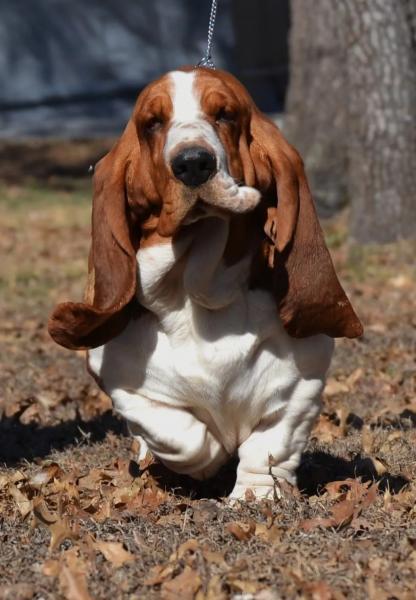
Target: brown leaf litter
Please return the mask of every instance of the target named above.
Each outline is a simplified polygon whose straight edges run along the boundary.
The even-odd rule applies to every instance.
[[[90,598],[226,600],[231,599],[278,600],[282,598],[378,600],[413,598],[416,569],[416,394],[415,245],[405,243],[365,250],[342,245],[332,251],[340,277],[365,325],[366,334],[361,340],[339,340],[325,390],[323,412],[316,425],[298,473],[299,488],[279,484],[275,500],[256,503],[251,493],[232,508],[222,499],[235,476],[235,464],[225,468],[214,481],[200,484],[162,470],[149,455],[138,465],[138,443],[126,436],[125,425],[111,413],[111,404],[85,372],[83,354],[69,353],[53,344],[46,333],[46,317],[55,300],[82,295],[89,234],[90,193],[75,182],[70,191],[16,187],[3,189],[0,244],[6,258],[2,263],[2,330],[0,334],[0,440],[0,599],[48,598],[86,600]],[[329,227],[338,232],[344,226],[338,221]]]

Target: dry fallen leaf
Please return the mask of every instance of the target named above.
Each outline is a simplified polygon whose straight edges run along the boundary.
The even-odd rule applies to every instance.
[[[367,331],[371,331],[375,333],[379,333],[382,334],[386,332],[387,328],[387,326],[383,323],[375,323],[371,324],[371,323],[366,325],[366,329]]]
[[[368,561],[368,567],[373,573],[377,574],[384,571],[389,565],[387,560],[382,558],[378,556],[377,556],[370,558]]]
[[[135,560],[135,556],[131,553],[124,549],[123,544],[119,542],[103,541],[99,540],[94,543],[96,549],[100,551],[106,559],[108,561],[112,563],[116,568],[121,567],[124,563],[129,562]]]
[[[321,414],[318,419],[313,429],[312,436],[319,438],[319,441],[328,443],[345,435],[345,431],[334,422],[329,416],[325,414]]]
[[[247,523],[239,522],[231,522],[226,525],[226,530],[230,533],[237,539],[241,541],[245,541],[249,539],[254,534],[256,529],[256,525],[252,520]]]
[[[224,569],[228,569],[228,565],[225,559],[224,553],[211,550],[207,548],[202,548],[202,554],[203,558],[209,563],[214,564]]]
[[[139,464],[140,470],[145,471],[150,465],[154,464],[155,460],[151,452],[147,451],[145,458],[140,461]]]
[[[316,517],[302,521],[298,526],[305,531],[310,531],[318,527],[331,527],[340,528],[350,524],[359,517],[363,509],[374,503],[377,497],[378,489],[378,484],[375,483],[370,486],[359,481],[350,479],[340,482],[332,482],[332,485],[328,483],[326,487],[333,494],[344,486],[350,486],[349,491],[341,494],[341,499],[332,506],[330,511],[331,515],[328,517]]]
[[[37,520],[46,525],[49,526],[57,521],[59,517],[56,513],[51,513],[45,501],[42,497],[37,497],[33,502],[33,513]]]
[[[176,551],[171,555],[169,560],[171,561],[184,558],[187,554],[191,554],[191,555],[195,553],[199,547],[199,543],[195,538],[191,538],[180,545]]]
[[[364,370],[360,367],[358,367],[347,377],[346,382],[349,387],[349,388],[353,388],[358,381],[362,378],[364,374]]]
[[[178,567],[184,565],[192,571],[195,564],[196,555],[196,551],[200,549],[198,541],[192,538],[181,544],[170,556],[168,563],[164,565],[158,565],[151,570],[150,575],[144,582],[144,585],[149,586],[158,585],[171,579],[174,574],[178,572]],[[183,580],[179,580],[179,584]]]
[[[245,491],[245,501],[248,502],[255,502],[256,500],[256,496],[255,494],[251,488],[247,488]]]
[[[413,282],[411,278],[408,276],[404,274],[399,274],[389,279],[388,282],[391,286],[397,289],[401,289],[408,288],[412,287]]]
[[[131,507],[141,511],[144,514],[151,513],[166,500],[167,494],[161,490],[157,488],[145,488],[140,491]]]
[[[30,600],[35,597],[35,589],[33,585],[25,583],[19,583],[15,584],[4,585],[0,587],[0,596],[1,600]]]
[[[60,466],[56,463],[51,463],[32,475],[28,482],[29,486],[35,489],[40,489],[44,485],[48,483],[54,478],[58,476],[61,472]]]
[[[70,525],[68,519],[64,518],[56,521],[49,525],[48,526],[51,536],[49,550],[51,552],[58,548],[62,542],[68,539],[75,540],[78,536],[76,529]]]
[[[93,600],[88,591],[86,578],[85,574],[81,571],[64,564],[61,568],[59,575],[59,584],[61,592],[66,599],[67,600]]]
[[[324,395],[330,397],[341,393],[345,393],[349,392],[349,387],[347,383],[341,382],[335,379],[330,377],[327,381],[324,391]]]
[[[224,590],[222,581],[220,575],[214,575],[209,581],[207,586],[206,593],[204,594],[200,592],[199,593],[196,598],[199,600],[198,596],[200,595],[202,600],[228,600],[229,596]]]
[[[338,426],[340,430],[341,434],[341,437],[345,437],[347,435],[348,431],[348,426],[347,422],[349,414],[349,410],[346,406],[342,405],[341,407],[336,410],[336,414],[339,421],[339,425]]]
[[[46,576],[57,577],[60,571],[60,563],[58,560],[54,559],[49,559],[44,562],[44,563],[42,567],[42,573]]]
[[[346,492],[354,486],[359,486],[362,484],[357,480],[348,478],[344,480],[336,481],[329,482],[325,484],[325,489],[330,499],[339,499],[341,495],[345,497]]]
[[[353,520],[354,513],[356,506],[356,501],[354,500],[347,499],[335,504],[331,509],[333,525],[332,526],[339,528],[343,527],[349,524]]]
[[[227,582],[231,589],[234,591],[249,595],[254,594],[262,589],[263,585],[258,582],[246,580],[243,580],[235,578],[227,578]]]
[[[160,596],[162,600],[178,600],[179,597],[182,600],[193,600],[201,585],[201,580],[197,572],[192,569],[188,566],[186,566],[182,573],[177,576],[173,579],[162,584]]]
[[[158,518],[156,523],[163,526],[168,525],[182,525],[184,519],[184,515],[181,513],[174,512],[166,515],[163,515]]]
[[[263,523],[256,523],[255,530],[255,535],[259,537],[265,541],[273,544],[277,542],[281,539],[282,532],[280,528],[275,525],[273,525],[270,527]]]
[[[10,494],[13,498],[22,517],[24,518],[31,512],[33,508],[33,504],[31,500],[29,500],[27,496],[14,484],[9,484],[8,489]]]
[[[113,478],[117,473],[114,471],[105,470],[96,468],[92,468],[88,473],[88,474],[83,476],[78,479],[78,485],[80,489],[96,491],[100,486],[102,482],[111,482]]]
[[[139,455],[140,447],[140,442],[135,438],[133,438],[131,442],[130,449],[130,450],[135,457]]]
[[[148,577],[143,582],[145,586],[151,586],[158,585],[162,583],[166,580],[170,578],[173,573],[175,569],[175,564],[169,563],[165,565],[158,565],[152,568]]]
[[[1,474],[0,477],[0,490],[4,488],[9,482],[9,476],[5,474]]]
[[[87,588],[87,578],[88,566],[85,562],[82,557],[78,555],[79,550],[76,548],[72,548],[61,554],[59,560],[55,559],[49,559],[43,564],[42,571],[44,575],[51,577],[58,577],[59,591],[66,600],[92,600]]]
[[[373,452],[375,447],[375,437],[373,432],[369,426],[365,425],[361,431],[362,447],[364,453],[370,456]]]
[[[344,600],[345,596],[339,591],[335,590],[324,581],[314,581],[310,582],[305,582],[302,586],[303,590],[311,600]]]
[[[371,505],[376,501],[379,491],[379,484],[378,482],[374,482],[368,489],[368,490],[363,496],[360,500],[360,503],[363,508],[365,508]]]
[[[273,589],[264,589],[254,595],[254,600],[281,600],[282,596],[276,591],[271,590]]]
[[[11,483],[17,483],[28,480],[26,474],[19,470],[17,470],[13,472],[8,478]]]
[[[139,494],[142,490],[143,486],[141,481],[142,480],[138,479],[132,483],[126,486],[117,485],[111,495],[113,505],[116,507],[123,505],[123,504],[129,507],[133,506]]]

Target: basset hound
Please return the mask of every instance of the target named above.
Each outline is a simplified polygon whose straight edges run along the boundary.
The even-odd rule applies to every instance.
[[[149,450],[170,469],[197,479],[210,478],[232,456],[238,453],[237,479],[231,498],[243,498],[249,488],[259,497],[271,495],[276,477],[295,483],[295,474],[312,426],[320,410],[320,398],[333,349],[333,337],[362,335],[362,327],[336,276],[310,194],[301,159],[274,124],[260,112],[242,84],[227,72],[199,67],[172,71],[149,85],[140,94],[122,137],[95,168],[89,277],[84,302],[58,304],[49,321],[49,332],[57,343],[72,349],[88,349],[88,369],[111,399],[117,412],[127,420],[131,433],[140,440],[140,459]]]

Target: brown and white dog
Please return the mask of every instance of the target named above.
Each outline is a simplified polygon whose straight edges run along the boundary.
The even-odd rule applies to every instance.
[[[230,73],[202,68],[185,68],[165,75],[142,91],[122,137],[95,169],[89,280],[84,303],[60,303],[50,318],[49,331],[56,342],[70,349],[89,349],[89,369],[139,439],[142,458],[149,448],[169,469],[200,479],[210,477],[237,451],[240,459],[232,498],[241,498],[249,487],[259,498],[271,494],[274,476],[295,482],[295,472],[312,426],[320,408],[320,397],[333,350],[333,337],[361,335],[361,325],[337,279],[312,202],[301,159],[273,123],[260,113],[244,87]]]

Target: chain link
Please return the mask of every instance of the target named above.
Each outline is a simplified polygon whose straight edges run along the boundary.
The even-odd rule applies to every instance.
[[[217,9],[217,0],[212,0],[211,10],[209,20],[208,30],[207,45],[206,51],[204,56],[196,66],[201,67],[201,66],[210,68],[215,69],[211,54],[213,41],[213,37],[216,17]]]

